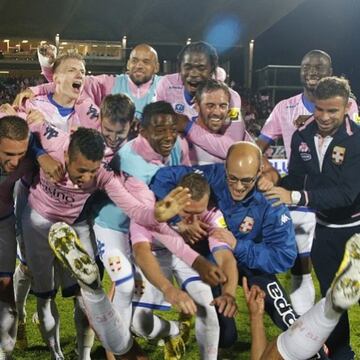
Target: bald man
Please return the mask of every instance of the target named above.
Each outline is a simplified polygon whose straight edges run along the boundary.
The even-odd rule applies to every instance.
[[[186,174],[193,171],[201,173],[209,182],[216,205],[223,213],[228,229],[216,234],[224,239],[229,245],[225,246],[236,258],[240,274],[246,275],[250,285],[258,285],[266,294],[265,302],[267,311],[277,326],[284,330],[295,321],[296,315],[291,306],[281,285],[277,282],[275,274],[288,270],[293,264],[296,257],[296,248],[295,237],[292,222],[286,206],[274,207],[256,187],[257,181],[262,171],[262,157],[260,149],[254,144],[249,142],[238,142],[231,146],[228,152],[225,164],[218,164],[189,167],[182,166],[161,168],[151,182],[151,188],[159,198],[163,198],[180,180]],[[224,246],[212,248],[213,253],[225,247]],[[171,221],[175,224],[180,220],[176,218]]]
[[[114,76],[110,75],[86,76],[83,91],[79,99],[89,97],[93,100],[95,105],[100,106],[102,100],[106,95],[113,94],[123,93],[129,96],[134,103],[136,108],[135,117],[141,121],[143,107],[155,99],[155,89],[160,78],[156,74],[159,70],[158,56],[156,50],[148,44],[138,44],[131,52],[127,64],[127,73]],[[45,76],[49,83],[27,89],[16,98],[16,104],[21,103],[25,97],[31,97],[35,95],[45,95],[54,92],[52,65],[56,57],[56,48],[49,45],[44,45],[38,48],[38,55],[43,75]]]

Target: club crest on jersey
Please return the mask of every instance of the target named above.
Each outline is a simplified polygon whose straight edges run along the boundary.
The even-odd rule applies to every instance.
[[[112,256],[114,257],[109,257],[108,262],[111,272],[115,273],[120,271],[121,269],[121,264],[120,257],[118,256]]]
[[[135,279],[134,295],[140,297],[144,294],[145,287],[144,282],[140,279]]]
[[[254,219],[252,217],[246,216],[242,222],[239,227],[239,231],[242,233],[249,233],[253,229],[254,223]]]
[[[310,161],[312,157],[311,156],[310,150],[306,142],[301,142],[299,146],[299,151],[300,157],[301,157],[303,161]]]
[[[175,112],[182,113],[183,113],[185,108],[184,104],[176,104],[175,107]]]
[[[343,163],[346,150],[344,147],[336,146],[335,146],[332,151],[332,160],[336,165],[340,165]]]

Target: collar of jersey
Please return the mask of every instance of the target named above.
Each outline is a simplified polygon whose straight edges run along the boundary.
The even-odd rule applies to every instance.
[[[69,116],[74,110],[74,107],[68,108],[69,107],[64,107],[57,103],[53,98],[53,93],[49,93],[51,94],[48,94],[48,99],[52,105],[53,104],[56,107],[60,115],[63,117]]]
[[[309,100],[308,100],[304,94],[303,92],[302,97],[302,101],[305,108],[312,114],[314,113],[315,109],[315,104]]]

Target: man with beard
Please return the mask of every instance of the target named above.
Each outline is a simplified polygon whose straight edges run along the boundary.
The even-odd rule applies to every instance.
[[[324,296],[341,262],[341,255],[344,251],[347,239],[356,233],[360,232],[359,203],[360,183],[356,176],[360,170],[360,139],[359,127],[349,118],[349,98],[351,91],[348,81],[344,78],[332,77],[327,77],[320,80],[315,92],[315,109],[314,116],[307,121],[304,126],[294,133],[291,144],[291,157],[289,163],[289,174],[281,180],[281,187],[275,187],[266,193],[270,199],[277,198],[280,202],[290,205],[308,206],[316,211],[316,219],[315,238],[311,253],[313,264]],[[347,360],[355,357],[350,345],[350,332],[347,314],[345,311],[327,343],[331,359]]]
[[[319,50],[312,50],[303,57],[301,64],[300,77],[303,88],[303,92],[290,98],[283,100],[277,104],[267,120],[262,130],[257,142],[263,152],[277,139],[282,137],[285,145],[286,155],[290,160],[290,145],[292,136],[296,129],[302,126],[315,110],[315,102],[314,92],[319,81],[323,78],[332,74],[332,68],[331,57],[323,51]],[[293,206],[290,213],[294,224],[298,249],[298,258],[292,271],[292,290],[290,297],[295,310],[300,315],[306,312],[313,305],[315,298],[315,291],[311,276],[311,266],[310,253],[313,240],[315,225],[315,216],[313,210],[303,207],[299,207]],[[358,111],[355,100],[350,99],[350,106],[348,112],[350,118],[355,119]]]

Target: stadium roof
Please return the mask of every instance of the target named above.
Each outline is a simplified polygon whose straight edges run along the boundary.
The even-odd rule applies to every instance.
[[[120,40],[126,34],[129,43],[148,42],[152,44],[184,44],[189,36],[194,41],[202,39],[207,40],[218,46],[226,45],[235,46],[243,46],[249,39],[254,39],[306,0],[127,0],[37,0],[33,1],[25,0],[0,0],[1,25],[0,30],[0,37],[10,37],[41,38],[52,39],[58,32],[63,39],[94,40],[107,40],[111,41]]]

